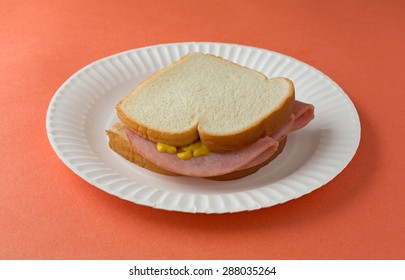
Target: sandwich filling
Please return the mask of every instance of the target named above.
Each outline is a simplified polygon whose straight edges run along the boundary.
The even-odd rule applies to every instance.
[[[126,131],[128,139],[132,146],[138,153],[151,162],[164,169],[182,175],[198,177],[211,177],[218,176],[245,169],[258,165],[264,162],[272,156],[277,151],[280,141],[286,138],[288,134],[305,126],[314,118],[314,106],[300,101],[295,101],[293,112],[287,123],[282,126],[279,130],[269,135],[259,139],[258,141],[241,149],[222,153],[208,152],[201,156],[193,157],[188,157],[187,160],[182,159],[178,152],[176,147],[169,152],[166,151],[167,147],[163,146],[163,150],[159,151],[159,146],[158,144],[139,136],[128,129]]]
[[[198,157],[207,155],[211,152],[208,147],[206,147],[201,141],[197,141],[189,145],[185,146],[179,148],[175,146],[163,143],[157,143],[156,147],[159,152],[167,153],[172,154],[177,154],[178,157],[183,160],[188,160],[192,158],[193,157]]]

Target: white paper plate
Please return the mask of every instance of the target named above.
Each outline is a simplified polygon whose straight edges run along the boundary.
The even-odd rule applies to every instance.
[[[327,183],[343,170],[354,156],[360,141],[360,123],[355,107],[340,87],[329,78],[314,68],[293,58],[271,51],[246,46],[216,43],[175,43],[142,48],[123,52],[94,62],[77,72],[60,87],[50,102],[46,122],[46,127],[50,143],[61,160],[78,175],[91,184],[106,192],[135,203],[162,209],[188,212],[215,213],[234,212],[258,209],[282,203],[309,193]],[[259,71],[270,77],[275,76],[289,77],[295,83],[297,100],[314,104],[316,117],[307,127],[289,135],[286,148],[278,158],[254,174],[239,180],[220,182],[197,178],[165,176],[153,173],[128,162],[110,150],[105,130],[118,120],[115,111],[115,104],[148,76],[190,52],[200,52],[214,54]]]

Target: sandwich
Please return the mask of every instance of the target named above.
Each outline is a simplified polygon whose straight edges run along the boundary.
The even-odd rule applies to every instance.
[[[252,174],[275,159],[283,150],[286,144],[288,134],[304,127],[314,118],[314,105],[295,100],[294,84],[290,79],[282,77],[269,78],[259,72],[210,54],[190,53],[150,76],[115,105],[119,121],[106,131],[111,149],[124,158],[150,171],[170,176],[188,176],[219,180],[231,180],[241,178]]]

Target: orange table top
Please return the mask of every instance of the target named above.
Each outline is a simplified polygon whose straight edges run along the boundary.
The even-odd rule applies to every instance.
[[[405,5],[403,1],[262,1],[256,0],[234,1],[169,1],[147,0],[139,1],[71,0],[51,1],[47,0],[17,1],[3,0],[0,4],[0,90],[2,140],[0,166],[0,259],[405,259],[405,227],[404,150],[400,139],[404,125],[404,117],[405,23],[403,19]],[[248,45],[276,51],[296,58],[317,68],[338,83],[352,100],[358,111],[362,126],[360,147],[345,170],[325,186],[296,200],[257,211],[218,215],[192,214],[159,210],[135,204],[108,194],[90,185],[65,166],[50,146],[45,127],[46,112],[51,98],[60,85],[76,71],[95,60],[123,51],[156,44],[189,41],[220,42]]]

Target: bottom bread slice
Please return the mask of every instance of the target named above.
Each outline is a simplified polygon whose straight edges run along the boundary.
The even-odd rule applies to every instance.
[[[113,127],[105,132],[109,138],[109,145],[112,150],[121,156],[129,161],[149,170],[160,174],[174,176],[181,176],[180,174],[174,173],[158,166],[150,161],[146,159],[142,156],[133,148],[128,139],[125,132],[126,128],[122,123],[117,123],[112,126]],[[260,164],[246,169],[236,171],[226,174],[218,176],[212,177],[206,177],[206,179],[216,180],[220,181],[229,180],[233,180],[245,177],[258,171],[259,169],[268,164],[278,156],[282,152],[284,148],[286,143],[287,137],[285,137],[279,144],[277,151],[268,159]]]

